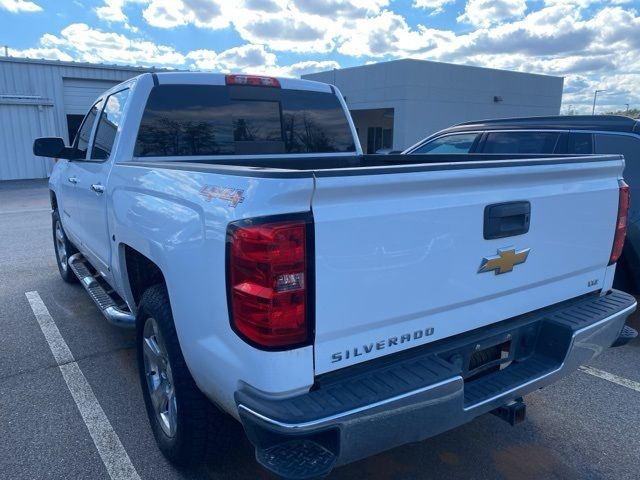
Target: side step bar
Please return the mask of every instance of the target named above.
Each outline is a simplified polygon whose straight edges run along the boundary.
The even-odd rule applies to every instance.
[[[108,286],[104,280],[101,280],[99,274],[92,274],[89,264],[81,253],[77,253],[69,258],[68,263],[71,269],[79,279],[81,284],[89,294],[109,323],[122,328],[135,328],[135,317],[128,309],[125,304],[115,291],[106,289]]]

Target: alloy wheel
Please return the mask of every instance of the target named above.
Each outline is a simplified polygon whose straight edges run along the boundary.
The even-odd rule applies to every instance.
[[[175,437],[177,426],[177,407],[174,383],[166,347],[156,321],[152,316],[145,320],[143,335],[143,353],[146,383],[156,417],[164,433],[169,437]]]

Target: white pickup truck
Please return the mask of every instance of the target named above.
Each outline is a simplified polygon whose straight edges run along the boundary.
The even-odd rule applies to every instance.
[[[176,464],[193,461],[203,454],[207,442],[226,441],[225,433],[206,424],[228,414],[241,422],[256,450],[257,462],[284,478],[308,478],[326,475],[332,468],[405,443],[422,440],[492,411],[513,424],[524,417],[523,395],[559,379],[614,344],[621,344],[633,333],[624,322],[637,306],[633,297],[610,288],[625,235],[629,191],[622,179],[624,160],[621,156],[363,155],[343,98],[334,86],[308,81],[254,76],[187,73],[144,74],[107,91],[89,111],[72,146],[65,146],[61,138],[36,139],[33,153],[59,159],[50,179],[54,242],[60,272],[65,282],[80,280],[109,322],[136,328],[140,377],[149,419],[161,451]]]

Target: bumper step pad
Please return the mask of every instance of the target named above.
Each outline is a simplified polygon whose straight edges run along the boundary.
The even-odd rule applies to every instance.
[[[308,440],[291,440],[268,448],[256,450],[256,459],[264,467],[285,479],[312,479],[326,476],[332,469],[336,461],[336,457],[332,452],[315,442]]]
[[[638,332],[633,328],[627,325],[625,325],[621,331],[619,335],[617,340],[612,344],[612,347],[617,347],[622,346],[627,344],[633,340],[638,336]]]

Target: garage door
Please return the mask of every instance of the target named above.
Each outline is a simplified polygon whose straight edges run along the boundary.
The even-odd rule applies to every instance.
[[[63,81],[63,89],[64,109],[66,115],[85,115],[95,101],[102,93],[118,83],[113,81],[95,80],[79,79],[65,78]]]
[[[35,138],[43,136],[55,136],[53,107],[48,105],[18,104],[0,104],[0,159],[0,180],[24,179],[33,178],[43,178],[48,176],[53,165],[53,160],[34,156],[32,150],[33,142]]]

